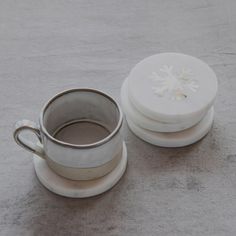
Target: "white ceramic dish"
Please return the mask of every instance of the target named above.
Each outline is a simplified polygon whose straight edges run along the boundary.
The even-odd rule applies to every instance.
[[[58,175],[53,171],[49,168],[46,161],[35,154],[34,155],[34,165],[37,177],[42,184],[49,190],[59,195],[67,197],[76,198],[82,198],[91,197],[102,193],[108,190],[114,186],[120,179],[123,175],[126,169],[127,163],[127,152],[125,143],[123,143],[123,151],[122,156],[118,164],[111,172],[104,176],[100,178],[92,180],[72,180],[62,177]]]
[[[158,132],[175,132],[184,130],[189,128],[193,126],[199,122],[206,114],[207,110],[202,113],[203,114],[198,114],[194,117],[188,121],[176,123],[167,123],[158,121],[150,118],[146,116],[140,112],[134,107],[129,98],[128,93],[128,83],[127,78],[123,83],[121,90],[121,101],[122,107],[125,113],[135,124],[145,129]]]
[[[202,114],[212,106],[217,92],[217,79],[215,73],[207,64],[200,60],[191,56],[177,53],[161,53],[144,59],[135,66],[131,71],[128,77],[128,89],[129,99],[136,108],[136,109],[149,118],[162,122],[171,123],[182,123],[194,119]]]
[[[150,131],[142,128],[138,126],[127,116],[126,117],[129,127],[133,133],[143,140],[152,144],[155,145],[163,147],[179,147],[186,146],[192,144],[196,142],[202,138],[208,133],[211,128],[213,121],[214,114],[214,110],[213,107],[212,107],[205,117],[196,125],[194,127],[187,129],[183,131],[172,133],[163,133]]]

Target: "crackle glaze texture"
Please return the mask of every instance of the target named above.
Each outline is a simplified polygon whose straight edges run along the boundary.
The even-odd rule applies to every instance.
[[[159,235],[172,236],[231,236],[236,234],[236,94],[236,14],[236,0],[198,0],[162,1],[158,0],[138,1],[105,0],[97,1],[68,1],[62,0],[40,1],[20,0],[22,1],[2,0],[0,6],[0,106],[1,113],[0,124],[0,236],[42,236],[60,235],[101,236],[140,236],[144,235],[153,236]],[[12,135],[12,128],[15,121],[24,118],[37,121],[41,107],[51,96],[65,89],[82,86],[100,89],[111,94],[118,101],[123,80],[127,77],[130,70],[137,62],[150,55],[157,53],[172,51],[179,52],[195,56],[203,60],[213,68],[218,77],[219,89],[215,105],[215,120],[212,130],[203,140],[191,146],[176,149],[158,148],[142,141],[133,135],[124,121],[124,136],[127,146],[129,163],[126,173],[121,180],[113,189],[99,196],[88,199],[69,199],[55,195],[44,188],[37,179],[33,167],[32,155],[15,144]]]

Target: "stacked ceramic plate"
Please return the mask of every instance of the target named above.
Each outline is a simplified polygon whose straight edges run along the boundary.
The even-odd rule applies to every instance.
[[[203,138],[209,131],[212,125],[214,113],[213,105],[217,91],[217,79],[215,74],[211,68],[204,62],[191,56],[175,53],[162,53],[146,58],[136,65],[131,71],[128,77],[123,83],[121,91],[121,100],[123,109],[130,129],[140,138],[152,144],[165,147],[177,147],[189,145]]]

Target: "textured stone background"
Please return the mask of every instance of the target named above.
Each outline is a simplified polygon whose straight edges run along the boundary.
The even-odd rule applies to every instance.
[[[0,235],[80,235],[84,236],[99,235],[176,235],[180,236],[191,235],[236,235],[236,228],[236,76],[236,0],[195,0],[123,1],[119,0],[83,1],[59,0],[41,1],[23,0],[19,1],[3,0],[0,3],[0,130]],[[37,120],[41,108],[45,101],[59,91],[73,87],[86,86],[104,90],[119,100],[119,92],[123,80],[138,61],[149,55],[167,51],[183,52],[204,59],[215,71],[219,79],[219,92],[215,106],[216,115],[213,129],[205,139],[189,147],[174,149],[159,148],[143,142],[131,133],[125,124],[124,135],[128,148],[129,165],[125,176],[111,191],[96,197],[81,200],[63,198],[48,191],[38,182],[33,169],[31,154],[23,150],[14,143],[12,136],[12,127],[14,122],[22,118]]]

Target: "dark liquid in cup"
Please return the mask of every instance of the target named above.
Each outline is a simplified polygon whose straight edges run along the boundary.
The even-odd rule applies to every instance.
[[[57,131],[54,135],[56,139],[67,143],[79,145],[91,144],[99,141],[103,139],[109,135],[109,131],[104,127],[96,123],[85,121],[79,121],[81,122],[76,122],[71,124],[65,125]]]

